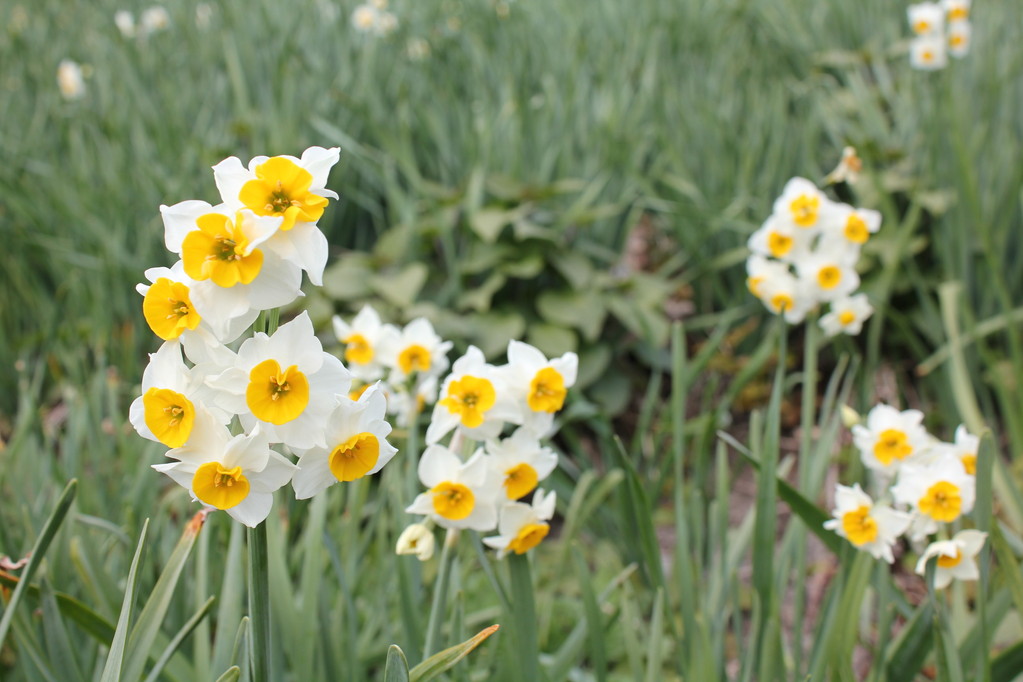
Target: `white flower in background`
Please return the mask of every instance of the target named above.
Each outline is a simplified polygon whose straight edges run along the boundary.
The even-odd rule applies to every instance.
[[[551,428],[554,414],[562,409],[569,389],[577,379],[578,357],[574,352],[568,352],[557,358],[548,359],[537,348],[519,341],[511,340],[507,350],[508,364],[500,369],[512,399],[518,402],[522,415],[522,426],[538,436],[546,434]]]
[[[270,449],[265,435],[256,431],[249,434],[232,436],[228,428],[206,415],[196,419],[192,437],[186,446],[170,450],[166,455],[179,462],[154,465],[154,469],[166,474],[174,481],[188,490],[193,498],[212,508],[226,511],[231,517],[249,527],[254,527],[266,519],[272,506],[273,492],[288,483],[296,466],[280,454]]]
[[[429,42],[422,38],[417,37],[413,37],[406,42],[405,51],[406,56],[412,61],[422,61],[429,57],[431,50]]]
[[[483,543],[497,550],[498,559],[503,559],[510,551],[520,555],[534,548],[548,535],[550,528],[548,521],[554,516],[556,497],[554,490],[545,494],[543,489],[538,489],[531,505],[520,503],[506,503],[501,507],[498,528],[498,535],[484,538]]]
[[[964,21],[969,19],[969,15],[971,3],[971,0],[942,0],[941,6],[945,11],[948,22]]]
[[[860,453],[864,465],[871,469],[891,473],[914,459],[918,459],[930,447],[931,438],[922,425],[923,415],[919,410],[900,411],[888,405],[878,404],[868,414],[866,424],[853,426],[852,431],[854,442]]]
[[[187,368],[182,358],[181,344],[175,341],[164,342],[156,353],[151,354],[149,363],[144,371],[142,381],[142,395],[134,400],[129,409],[129,420],[137,432],[144,438],[162,443],[169,448],[176,448],[185,445],[191,436],[197,413],[208,406],[213,393],[204,383],[205,378],[200,367]],[[211,414],[219,423],[229,423],[231,415],[211,407]]]
[[[73,60],[65,59],[59,63],[57,71],[57,84],[62,97],[66,100],[70,101],[80,99],[85,96],[86,90],[81,66]]]
[[[945,12],[939,4],[934,2],[926,2],[910,5],[907,9],[908,21],[913,32],[918,36],[932,36],[941,34],[944,26]]]
[[[912,540],[917,541],[936,531],[941,523],[951,523],[973,510],[975,498],[975,478],[969,475],[959,460],[942,457],[927,464],[907,463],[900,468],[897,483],[890,490],[897,503],[911,506],[917,514],[910,531]]]
[[[944,68],[947,64],[947,52],[945,40],[942,35],[933,36],[929,35],[916,37],[910,45],[910,63],[913,68],[924,70],[938,70]]]
[[[819,325],[829,337],[842,333],[850,335],[857,335],[861,332],[863,324],[873,314],[873,309],[865,294],[857,294],[853,296],[840,298],[831,302],[830,311],[820,318]]]
[[[282,258],[273,247],[273,238],[281,225],[281,217],[259,216],[248,210],[232,211],[224,205],[214,207],[202,201],[190,200],[170,206],[160,206],[165,228],[165,242],[168,250],[181,255],[184,272],[197,283],[190,288],[192,301],[205,319],[223,321],[228,324],[237,318],[244,318],[256,311],[280,307],[289,304],[301,295],[301,271],[297,265]]]
[[[363,33],[367,33],[376,31],[380,13],[378,9],[371,4],[363,4],[356,7],[351,16],[351,22],[355,29]]]
[[[136,30],[134,16],[130,11],[124,10],[118,10],[114,16],[114,21],[115,25],[124,38],[133,38],[136,34]]]
[[[777,315],[783,315],[788,324],[797,324],[803,321],[806,315],[816,304],[816,300],[811,296],[805,283],[795,277],[786,270],[771,272],[769,277],[765,279],[758,285],[759,297],[768,310]]]
[[[389,324],[383,324],[379,315],[370,305],[365,305],[349,324],[339,316],[335,315],[332,320],[334,332],[337,338],[346,347],[343,354],[345,363],[356,379],[369,383],[382,377],[385,366],[383,350],[384,346],[389,339],[398,335],[397,328]]]
[[[498,436],[506,422],[520,424],[522,420],[521,410],[508,389],[500,372],[486,362],[482,352],[474,346],[470,346],[465,355],[455,361],[451,372],[444,381],[426,435],[427,444],[436,443],[453,429],[457,428],[470,438],[484,440]]]
[[[405,511],[409,513],[426,515],[443,528],[473,529],[482,532],[490,531],[497,526],[497,501],[503,497],[496,479],[492,474],[481,448],[464,464],[458,456],[443,446],[429,445],[419,462],[418,471],[420,480],[429,490],[420,494]]]
[[[230,210],[246,208],[260,216],[282,218],[279,229],[266,246],[285,260],[305,270],[314,285],[320,286],[328,252],[326,238],[316,225],[328,203],[328,198],[338,199],[338,194],[325,188],[330,170],[339,160],[340,148],[327,149],[313,146],[305,150],[300,158],[285,155],[273,157],[259,156],[252,158],[246,169],[237,157],[230,157],[213,167],[216,184],[223,200]]]
[[[384,364],[392,369],[388,381],[393,385],[404,383],[412,376],[425,377],[439,377],[449,366],[447,355],[453,345],[451,341],[444,341],[435,331],[431,323],[425,318],[416,318],[403,327],[399,333],[386,337],[381,344],[381,353],[384,358]]]
[[[790,225],[806,231],[815,231],[831,219],[833,210],[832,202],[810,181],[799,177],[794,177],[787,182],[780,197],[774,202],[773,213],[781,226]]]
[[[543,446],[536,435],[524,427],[516,430],[510,438],[488,441],[485,447],[490,465],[500,480],[508,500],[518,500],[532,492],[538,484],[549,476],[558,465],[558,456],[552,449]]]
[[[846,146],[843,150],[841,159],[836,167],[825,177],[825,184],[834,184],[844,182],[851,185],[856,184],[859,178],[859,174],[862,170],[862,161],[853,146]]]
[[[951,21],[948,25],[948,52],[952,57],[961,58],[965,56],[969,53],[971,41],[971,26],[969,22],[964,20]]]
[[[836,249],[819,250],[796,263],[796,267],[802,284],[810,297],[816,302],[831,301],[846,297],[859,287],[860,279],[854,267],[856,254]]]
[[[979,448],[979,444],[980,438],[969,433],[965,425],[959,425],[955,433],[954,443],[947,445],[946,453],[961,462],[967,474],[974,476],[976,475],[976,465]]]
[[[141,12],[139,19],[139,34],[143,39],[149,35],[168,29],[170,25],[170,18],[168,13],[164,7],[160,6],[153,6]]]
[[[399,426],[408,427],[427,405],[432,405],[436,402],[438,394],[438,378],[431,376],[416,382],[411,392],[407,384],[391,385],[385,386],[388,413],[394,415]]]
[[[889,563],[894,561],[892,549],[899,536],[907,529],[912,518],[910,514],[894,510],[888,505],[874,502],[856,483],[853,487],[837,485],[835,496],[835,506],[832,513],[834,518],[824,523],[824,527],[849,540],[855,547]]]
[[[748,248],[755,254],[766,257],[770,257],[787,262],[795,262],[807,256],[813,240],[813,234],[796,226],[792,222],[780,219],[773,214],[763,224],[760,228],[751,235],[747,243]]]
[[[218,390],[217,401],[222,407],[240,415],[243,424],[249,429],[257,423],[271,442],[285,444],[296,450],[327,446],[325,435],[329,415],[333,413],[340,397],[347,395],[351,381],[350,374],[336,357],[324,352],[305,311],[292,321],[280,326],[272,336],[259,332],[241,344],[233,367],[207,381]]]
[[[987,534],[977,530],[963,530],[955,534],[950,540],[931,543],[919,559],[915,569],[916,573],[922,576],[926,575],[926,567],[929,559],[936,558],[936,567],[934,577],[934,589],[942,589],[948,586],[953,579],[973,581],[979,579],[979,571],[976,559],[986,540]]]
[[[763,290],[765,282],[791,276],[787,266],[781,262],[770,260],[759,254],[754,253],[749,256],[746,263],[747,273],[747,278],[746,282],[748,290],[759,299],[763,300]]]
[[[862,208],[854,208],[845,204],[838,204],[835,210],[835,219],[830,231],[833,239],[837,237],[838,243],[845,243],[854,250],[857,258],[859,254],[858,248],[868,241],[871,235],[879,231],[882,220],[880,212],[874,210]]]
[[[394,32],[398,27],[398,20],[396,15],[390,12],[379,12],[377,19],[377,24],[374,31],[380,36],[386,36]]]
[[[373,385],[363,392],[358,402],[342,397],[326,421],[326,447],[316,447],[305,450],[296,450],[299,455],[298,468],[292,481],[297,499],[307,499],[338,482],[348,482],[379,472],[393,457],[397,450],[385,439],[391,431],[391,425],[385,421],[386,402],[379,385]]]
[[[435,546],[435,538],[432,530],[424,524],[418,523],[412,523],[400,535],[396,544],[396,555],[407,555],[414,554],[419,561],[426,561],[433,557]]]
[[[200,30],[205,30],[209,28],[211,23],[213,11],[212,6],[209,4],[204,2],[197,5],[195,9],[195,21],[196,27]]]

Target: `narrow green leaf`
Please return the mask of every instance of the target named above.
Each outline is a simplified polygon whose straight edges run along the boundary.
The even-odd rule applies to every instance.
[[[77,480],[72,479],[65,487],[53,510],[43,526],[42,531],[36,541],[18,584],[15,588],[4,610],[3,616],[0,620],[0,647],[2,647],[11,624],[14,612],[24,595],[48,548],[64,519],[76,494]]]
[[[999,524],[997,523],[992,526],[989,538],[999,565],[1001,569],[1000,573],[1006,582],[1018,612],[1023,614],[1023,574],[1012,550],[1006,540]]]
[[[603,681],[607,679],[607,667],[604,619],[592,583],[591,572],[580,549],[576,545],[573,549],[573,556],[576,567],[577,579],[581,592],[585,620],[587,624],[588,642],[588,657],[593,673],[598,681]]]
[[[216,600],[212,595],[193,616],[178,631],[163,651],[146,678],[146,682],[157,682],[161,673],[173,655],[179,648],[182,643],[208,614]]]
[[[123,674],[126,680],[136,680],[141,679],[145,664],[150,655],[150,651],[164,621],[180,576],[207,516],[207,511],[200,511],[190,520],[152,590],[141,611],[127,643],[128,653],[123,669]]]
[[[54,592],[55,599],[62,615],[78,624],[83,630],[101,644],[108,645],[113,637],[115,629],[113,624],[108,620],[77,599],[61,592]],[[16,588],[20,582],[19,578],[0,570],[0,585],[9,588]],[[29,585],[26,592],[37,599],[40,595],[40,589],[38,585]]]
[[[522,554],[511,554],[507,559],[510,578],[512,612],[508,614],[514,623],[514,636],[517,643],[517,659],[520,666],[519,671],[524,679],[540,680],[539,653],[539,642],[534,591],[528,555]]]
[[[645,682],[657,682],[663,678],[664,639],[663,624],[663,613],[665,600],[663,590],[659,588],[654,597],[654,609],[651,617],[649,638],[647,652],[647,664]],[[695,639],[696,632],[691,632],[686,635]]]
[[[404,654],[400,648],[396,645],[391,645],[388,650],[385,667],[384,676],[384,682],[408,682],[410,681],[408,664]]]
[[[885,663],[886,678],[892,682],[909,679],[913,679],[923,665],[933,646],[933,608],[929,600],[919,607],[901,630]]]
[[[991,669],[991,678],[992,682],[1014,682],[1018,677],[1023,667],[1023,642],[1020,642],[1003,651],[993,659]]]
[[[73,648],[53,591],[44,574],[40,581],[40,592],[42,607],[42,616],[45,648],[49,659],[53,664],[55,673],[63,680],[84,680],[77,657]]]
[[[135,591],[137,584],[138,569],[145,544],[149,520],[145,519],[139,540],[129,571],[120,613],[100,682],[120,682],[126,643],[128,638],[130,622],[135,599]]]
[[[410,682],[424,682],[433,678],[451,668],[471,652],[490,636],[498,630],[500,626],[495,624],[483,630],[473,637],[462,643],[451,647],[429,657],[410,671],[409,676]]]
[[[233,666],[226,670],[221,676],[217,678],[216,682],[237,682],[241,676],[241,669],[237,666]]]

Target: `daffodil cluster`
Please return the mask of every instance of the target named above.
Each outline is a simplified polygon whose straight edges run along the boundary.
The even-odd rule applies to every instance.
[[[862,247],[881,226],[881,214],[875,211],[832,201],[809,180],[797,177],[787,183],[781,196],[775,201],[772,214],[747,240],[751,254],[747,261],[747,287],[772,313],[781,314],[791,325],[802,322],[807,314],[822,304],[830,304],[830,312],[821,318],[820,325],[828,335],[843,333],[854,335],[860,332],[864,321],[872,314],[873,309],[863,294],[853,295],[860,283],[856,265]]]
[[[498,531],[498,535],[484,539],[485,544],[497,550],[499,558],[510,552],[523,554],[540,543],[548,533],[555,506],[555,494],[537,486],[557,468],[558,456],[543,440],[553,428],[553,415],[563,408],[568,390],[576,381],[578,358],[573,352],[549,360],[539,349],[518,341],[509,342],[506,365],[491,366],[478,348],[470,346],[465,355],[455,361],[442,383],[426,436],[427,447],[418,465],[419,478],[427,490],[416,497],[406,512],[423,515],[429,523],[449,529],[470,529],[480,532]],[[398,544],[398,553],[415,553],[423,559],[421,524],[415,524]],[[529,505],[522,500],[533,494]]]
[[[948,56],[960,58],[968,54],[971,40],[971,27],[969,16],[971,0],[943,0],[939,2],[926,2],[910,5],[907,11],[908,20],[914,36],[910,46],[910,62],[912,67],[923,70],[940,70],[948,64]]]
[[[300,296],[303,271],[314,285],[321,281],[326,255],[326,239],[317,226],[329,199],[338,197],[325,186],[330,169],[338,160],[340,150],[311,147],[301,156],[256,157],[246,166],[233,156],[212,168],[221,199],[215,206],[197,199],[161,207],[167,248],[181,258],[170,267],[146,270],[150,284],[139,285],[145,320],[164,343],[151,357],[142,379],[142,395],[131,404],[129,419],[140,435],[165,445],[171,462],[154,466],[188,490],[193,498],[252,527],[269,515],[274,491],[291,482],[297,498],[309,497],[340,481],[350,481],[379,471],[397,451],[387,441],[386,401],[380,386],[370,386],[356,399],[350,398],[351,374],[340,359],[324,351],[306,312],[268,334],[260,331],[231,348],[262,311],[288,304]]]
[[[975,473],[979,439],[960,425],[952,443],[941,442],[928,433],[922,424],[924,414],[916,410],[902,410],[880,403],[872,409],[864,422],[852,427],[853,440],[863,463],[873,474],[883,492],[876,501],[856,484],[851,487],[837,485],[833,518],[824,524],[859,549],[890,563],[894,562],[893,547],[904,534],[914,543],[920,543],[937,533],[947,537],[949,526],[958,523],[973,510],[975,498]],[[976,557],[984,543],[985,533],[973,530],[962,530],[950,539],[932,541],[922,553],[916,572],[923,574],[928,558],[938,557],[935,586],[942,589],[954,577],[967,580],[977,579]]]

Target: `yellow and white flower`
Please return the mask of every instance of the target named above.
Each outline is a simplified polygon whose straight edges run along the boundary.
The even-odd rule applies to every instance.
[[[909,5],[907,9],[908,21],[913,32],[918,36],[932,36],[939,35],[944,31],[945,12],[941,5],[935,2],[925,2]]]
[[[217,401],[222,407],[239,415],[244,426],[251,429],[257,423],[272,443],[284,443],[295,450],[327,446],[325,432],[327,421],[341,397],[347,395],[351,382],[350,373],[337,358],[323,351],[307,313],[303,312],[292,321],[280,326],[271,337],[261,332],[243,342],[235,359],[234,366],[207,381],[218,390]]]
[[[425,524],[414,523],[406,527],[397,540],[395,552],[399,555],[407,555],[414,554],[419,561],[426,561],[433,557],[435,546],[435,539],[432,529]]]
[[[369,383],[381,378],[385,367],[383,349],[388,340],[399,335],[395,326],[388,324],[383,324],[379,315],[370,305],[365,305],[350,323],[336,315],[332,319],[334,334],[345,347],[343,355],[345,363],[355,378],[363,382]]]
[[[396,335],[388,336],[382,340],[381,349],[385,365],[392,369],[388,380],[393,386],[403,383],[412,376],[424,377],[428,376],[439,377],[449,366],[447,355],[453,345],[451,341],[444,341],[435,331],[429,320],[425,318],[416,318],[403,327]]]
[[[141,12],[139,19],[139,34],[140,38],[145,38],[152,34],[165,30],[170,27],[170,18],[166,9],[161,6],[152,6]]]
[[[957,20],[949,23],[947,34],[949,55],[960,59],[969,53],[970,49],[972,33],[970,22],[965,20]]]
[[[809,180],[795,176],[787,182],[780,197],[774,202],[773,215],[781,226],[793,226],[811,235],[833,220],[834,207],[832,202]]]
[[[950,23],[958,21],[965,21],[969,19],[971,0],[942,0],[941,6],[945,11],[947,21]]]
[[[850,335],[857,335],[861,332],[863,324],[873,314],[873,309],[865,294],[857,294],[852,296],[840,298],[831,302],[829,313],[821,317],[819,323],[821,327],[829,337],[842,333]]]
[[[761,227],[750,236],[747,245],[751,252],[766,257],[774,258],[785,262],[792,263],[806,257],[812,244],[814,234],[797,226],[792,221],[780,219],[777,215],[772,215],[765,221]]]
[[[237,157],[230,157],[213,167],[215,180],[223,201],[232,209],[247,208],[258,216],[281,218],[280,229],[272,237],[268,246],[283,259],[305,270],[314,285],[320,286],[328,252],[326,238],[316,225],[328,203],[328,198],[338,199],[337,193],[325,188],[330,170],[339,160],[340,148],[327,149],[315,146],[306,149],[301,158],[285,155],[273,157],[259,156],[252,158],[246,169]]]
[[[343,396],[326,421],[327,425],[325,434],[326,446],[295,451],[299,455],[298,468],[292,480],[297,499],[307,499],[338,482],[348,482],[379,472],[393,457],[397,450],[386,439],[391,430],[391,425],[385,421],[386,402],[379,385],[373,385],[363,392],[357,402]]]
[[[806,315],[817,303],[813,296],[809,292],[805,283],[786,270],[772,270],[765,274],[769,275],[758,284],[757,289],[761,302],[774,314],[783,316],[789,324],[797,324],[803,321]]]
[[[871,469],[885,472],[891,474],[907,463],[920,459],[931,445],[931,438],[922,425],[923,415],[919,410],[900,411],[888,405],[880,404],[872,408],[867,417],[866,424],[853,426],[852,431],[854,443],[859,450],[864,465]]]
[[[426,436],[426,444],[435,444],[448,433],[456,428],[472,439],[484,440],[498,436],[506,422],[522,423],[521,410],[505,383],[503,376],[496,368],[486,362],[483,352],[471,345],[465,355],[455,361],[450,374],[445,378],[440,391],[440,398],[435,406]]]
[[[296,466],[278,453],[270,449],[266,436],[257,430],[247,435],[232,436],[228,428],[206,415],[196,420],[192,437],[187,445],[168,451],[167,456],[180,461],[172,463],[153,465],[154,469],[166,474],[189,491],[192,497],[208,507],[226,511],[231,517],[249,527],[254,527],[266,519],[273,504],[273,492],[288,483]]]
[[[558,465],[558,456],[552,449],[543,446],[537,436],[523,426],[516,430],[509,438],[488,441],[485,447],[490,465],[500,480],[507,499],[513,501],[518,500],[532,492],[538,484],[549,476]]]
[[[454,453],[441,445],[429,445],[419,462],[418,471],[420,480],[429,490],[420,494],[405,511],[409,513],[425,515],[444,528],[471,529],[484,532],[494,529],[497,524],[497,502],[502,496],[497,479],[492,473],[482,449],[478,450],[468,461],[464,462]]]
[[[791,277],[788,266],[778,261],[771,260],[760,254],[754,253],[748,257],[746,264],[747,274],[746,286],[751,293],[763,301],[764,283],[780,278]]]
[[[907,463],[900,468],[897,483],[890,490],[897,503],[910,506],[917,514],[910,530],[911,539],[917,541],[938,530],[940,524],[953,522],[972,511],[975,500],[975,478],[967,473],[961,461],[946,457],[941,457],[927,464]]]
[[[176,448],[185,445],[191,436],[197,414],[202,410],[208,408],[214,418],[222,424],[229,423],[231,415],[211,405],[212,391],[204,383],[204,375],[199,367],[188,368],[182,358],[181,344],[175,340],[164,343],[151,357],[142,377],[142,395],[134,400],[129,409],[129,420],[137,432],[144,438],[162,443],[169,448]]]
[[[976,476],[976,465],[979,448],[979,437],[969,433],[965,425],[960,425],[955,432],[953,444],[945,444],[943,455],[951,457],[961,462],[966,473],[972,476]]]
[[[378,23],[380,18],[380,10],[371,4],[366,4],[358,5],[354,10],[351,16],[351,22],[353,27],[358,31],[362,33],[376,32]]]
[[[855,208],[845,204],[839,204],[836,208],[836,218],[830,227],[829,238],[840,243],[846,243],[854,252],[857,258],[859,254],[859,248],[868,241],[871,235],[879,231],[882,220],[880,212],[871,209]]]
[[[115,25],[123,37],[128,38],[133,38],[136,34],[136,30],[134,16],[130,11],[124,10],[115,11],[114,20]]]
[[[858,549],[869,553],[876,558],[892,563],[894,559],[892,548],[900,535],[909,527],[912,518],[910,514],[892,509],[889,505],[874,502],[856,483],[853,487],[837,485],[835,499],[834,518],[824,523],[824,527],[845,538]]]
[[[913,68],[924,70],[938,70],[947,66],[947,50],[944,35],[933,35],[917,36],[910,44],[910,63]]]
[[[531,505],[516,502],[504,504],[501,508],[498,526],[498,535],[482,539],[485,544],[497,550],[497,555],[500,560],[510,552],[521,555],[534,548],[548,535],[550,528],[548,521],[554,516],[556,497],[554,490],[545,494],[543,489],[538,489]]]
[[[843,150],[841,159],[836,167],[826,176],[825,180],[826,184],[833,184],[843,182],[851,185],[856,183],[859,178],[859,174],[862,170],[862,161],[858,155],[855,148],[851,146],[846,146]]]
[[[508,363],[500,369],[511,398],[518,402],[522,417],[521,426],[539,437],[551,430],[554,414],[562,409],[569,389],[577,379],[578,357],[574,352],[568,352],[557,358],[548,359],[537,348],[519,341],[511,340],[507,350]]]
[[[818,250],[797,262],[796,267],[802,284],[809,296],[817,302],[831,301],[847,297],[859,287],[860,279],[854,267],[855,259],[858,254],[844,249],[827,248]]]
[[[59,63],[57,71],[57,80],[58,88],[62,97],[66,100],[70,101],[80,99],[85,96],[86,90],[82,68],[77,62],[69,59],[64,59]]]
[[[974,581],[980,577],[976,558],[985,544],[987,533],[972,529],[959,531],[950,540],[933,542],[928,546],[916,565],[915,572],[920,575],[926,575],[926,567],[929,560],[936,558],[936,567],[934,577],[934,589],[942,589],[948,586],[953,579]]]

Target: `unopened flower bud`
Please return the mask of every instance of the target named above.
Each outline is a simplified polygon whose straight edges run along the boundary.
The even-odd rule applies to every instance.
[[[415,554],[420,561],[427,561],[433,556],[435,545],[434,536],[430,528],[423,524],[415,523],[410,525],[401,533],[396,546],[396,554],[400,555]]]
[[[851,428],[860,423],[862,419],[859,413],[847,405],[841,405],[841,415],[843,423],[846,428]]]

